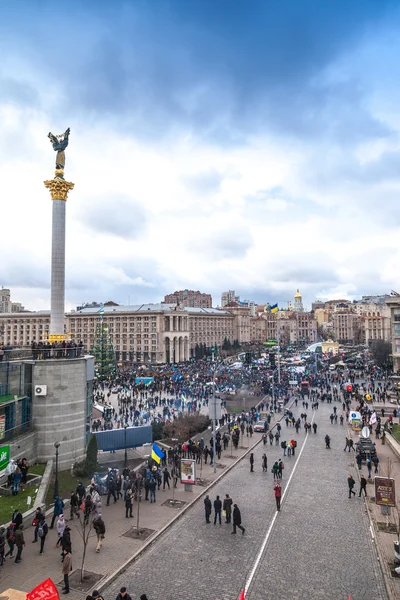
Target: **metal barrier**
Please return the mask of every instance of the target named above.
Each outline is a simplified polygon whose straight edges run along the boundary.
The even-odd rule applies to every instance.
[[[85,355],[86,353],[85,349],[81,346],[75,344],[71,344],[64,347],[55,345],[52,346],[48,345],[37,347],[12,348],[8,349],[7,347],[2,350],[3,354],[0,354],[0,362],[2,361],[35,360],[64,359],[69,359],[78,358]]]

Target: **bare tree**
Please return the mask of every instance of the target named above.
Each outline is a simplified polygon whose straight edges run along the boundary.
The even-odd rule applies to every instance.
[[[85,562],[87,547],[90,535],[93,529],[93,521],[96,516],[95,507],[94,503],[88,510],[79,511],[78,516],[78,523],[76,526],[78,532],[82,540],[83,544],[83,550],[81,566],[80,571],[80,580],[81,584],[84,580],[85,574]]]

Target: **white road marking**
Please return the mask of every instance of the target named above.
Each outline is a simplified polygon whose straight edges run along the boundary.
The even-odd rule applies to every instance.
[[[255,575],[264,552],[270,536],[274,525],[278,515],[278,511],[276,510],[266,534],[264,539],[260,550],[256,558],[255,562],[249,575],[245,585],[245,594],[247,594],[249,588]],[[302,454],[309,435],[308,431],[304,440],[298,456],[294,466],[288,480],[281,499],[281,504],[284,499],[287,493],[290,484],[293,477]],[[313,422],[315,414],[315,410],[311,422]]]

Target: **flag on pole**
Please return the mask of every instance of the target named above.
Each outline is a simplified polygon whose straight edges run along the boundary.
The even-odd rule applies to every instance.
[[[278,305],[277,303],[275,304],[270,306],[269,309],[271,313],[273,313],[278,312],[279,308],[278,310]]]
[[[165,455],[164,453],[159,446],[155,443],[153,443],[151,455],[151,458],[158,464],[160,464],[162,457],[163,459]]]
[[[245,600],[245,590],[242,590],[238,600]]]
[[[377,416],[375,411],[374,411],[371,416],[369,422],[370,425],[372,425],[376,423],[377,421]]]

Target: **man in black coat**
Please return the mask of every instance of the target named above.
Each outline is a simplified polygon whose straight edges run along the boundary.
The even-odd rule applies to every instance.
[[[221,517],[222,507],[222,503],[218,494],[214,503],[214,514],[215,512],[214,521],[214,526],[216,523],[218,517],[219,523],[221,526]]]
[[[204,500],[205,512],[206,523],[210,523],[210,517],[212,508],[211,499],[210,501],[208,494]]]
[[[223,510],[225,511],[226,515],[226,523],[230,523],[231,522],[232,510],[232,502],[233,502],[228,493],[226,496],[223,502]]]
[[[243,535],[245,533],[245,529],[241,524],[241,515],[240,510],[237,505],[238,504],[234,504],[233,515],[233,529],[232,534],[236,534],[236,528],[237,526],[240,530],[241,529]]]

